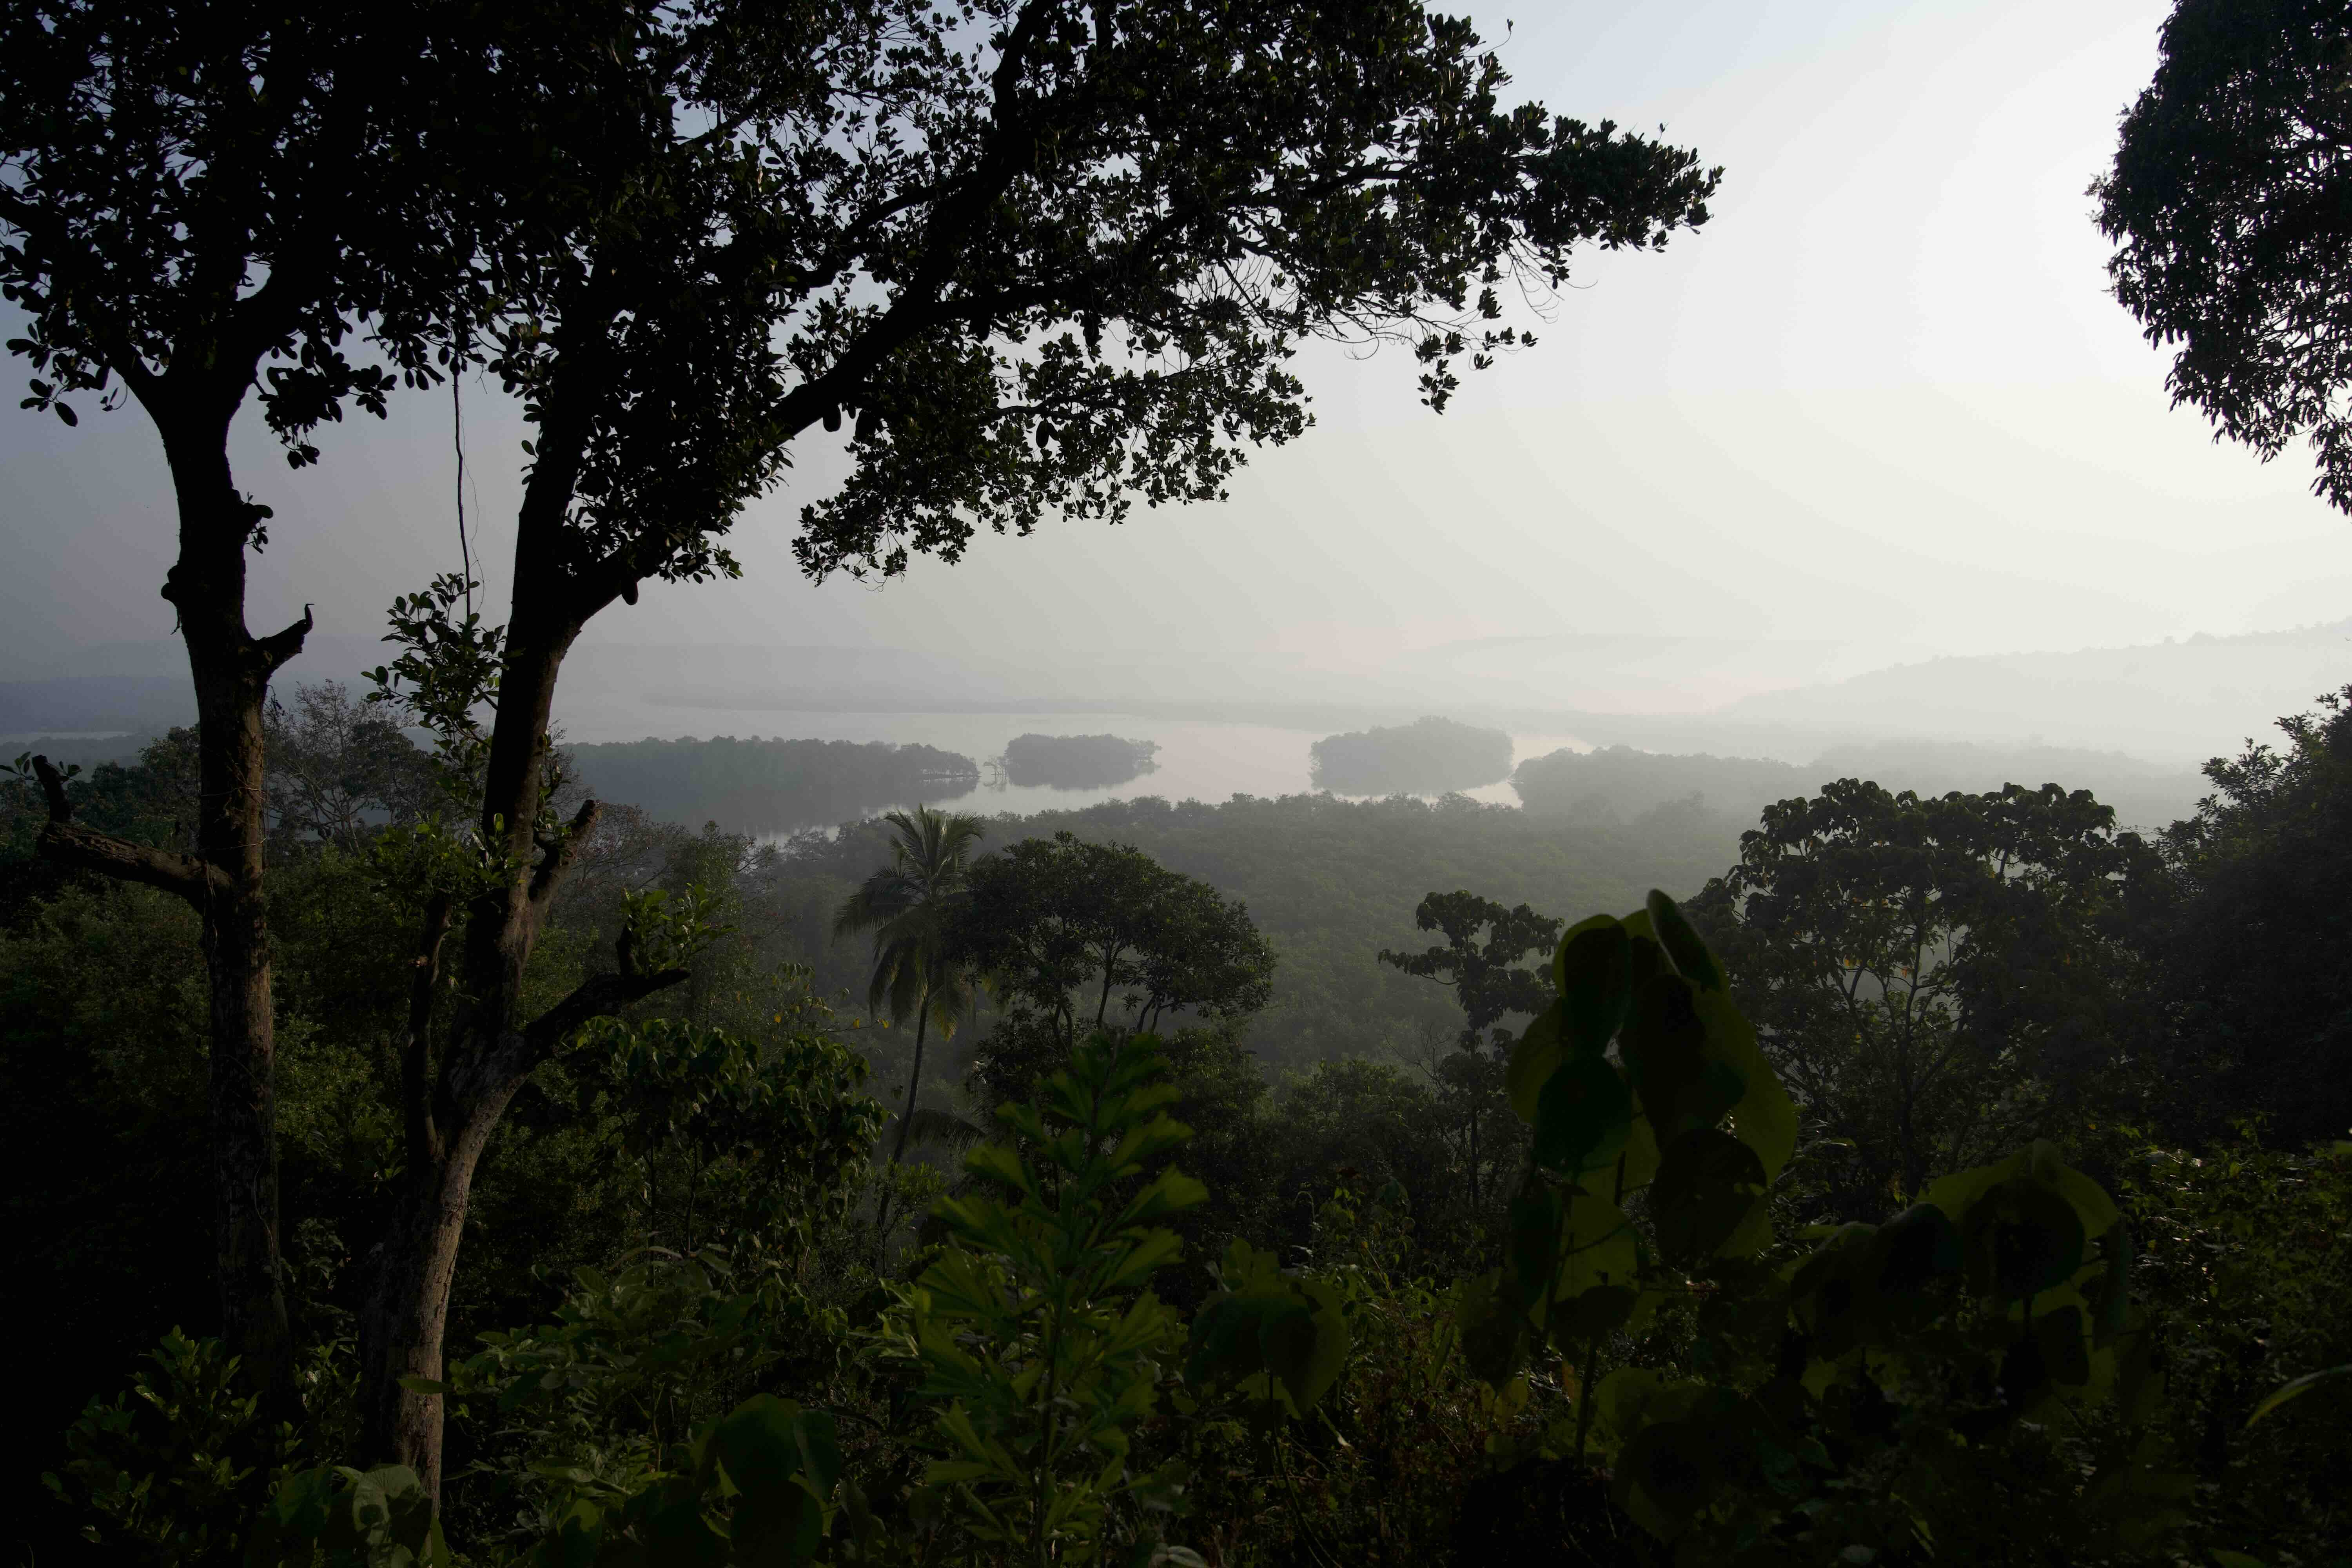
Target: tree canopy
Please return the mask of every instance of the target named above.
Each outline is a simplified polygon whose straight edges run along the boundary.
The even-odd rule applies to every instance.
[[[1767,808],[1760,826],[1742,837],[1739,862],[1692,902],[1692,915],[1725,955],[1738,996],[1819,1135],[1848,1142],[1853,1158],[1832,1199],[1860,1219],[1923,1189],[1926,1181],[2042,1129],[2053,1100],[2088,1091],[2109,1068],[2144,989],[2144,973],[2125,944],[2128,914],[2161,873],[2157,854],[2090,795],[2053,785],[1927,798],[1848,778]]]
[[[972,864],[966,896],[953,912],[948,946],[990,975],[1001,999],[1050,1023],[1066,1050],[1085,1029],[1121,1025],[1148,1029],[1184,1013],[1208,1019],[1244,1018],[1266,1005],[1276,958],[1241,905],[1127,845],[1087,843],[1066,830],[1010,846]]]
[[[2190,1124],[2210,1127],[2219,1110],[2264,1116],[2276,1135],[2290,1140],[2343,1137],[2352,1125],[2352,984],[2339,958],[2352,930],[2342,892],[2352,862],[2352,689],[2324,696],[2321,711],[2281,719],[2284,745],[2252,744],[2240,756],[2210,762],[2206,773],[2216,788],[2193,818],[2175,825],[2161,842],[2182,900],[2159,942],[2175,1005],[2173,1061]]]
[[[2112,170],[2094,185],[2101,229],[2120,247],[2109,265],[2116,298],[2137,317],[2150,343],[2177,349],[2168,382],[2176,404],[2194,403],[2224,436],[2272,458],[2295,440],[2308,439],[2319,463],[2314,489],[2340,510],[2352,510],[2352,13],[2336,0],[2180,0],[2161,31],[2158,72],[2126,116]]]

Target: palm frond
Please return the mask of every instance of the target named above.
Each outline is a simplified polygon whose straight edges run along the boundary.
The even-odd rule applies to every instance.
[[[834,918],[835,937],[872,932],[875,960],[866,998],[869,1011],[904,1024],[920,1008],[949,1035],[967,1007],[968,984],[956,975],[940,952],[940,933],[946,914],[961,894],[969,855],[985,831],[979,817],[918,807],[910,811],[892,811],[882,818],[892,829],[889,863],[875,870],[846,899]]]

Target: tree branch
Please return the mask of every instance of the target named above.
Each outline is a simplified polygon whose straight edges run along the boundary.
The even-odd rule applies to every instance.
[[[450,894],[437,893],[428,900],[412,975],[409,1024],[402,1053],[404,1120],[410,1173],[417,1173],[437,1169],[442,1152],[433,1110],[428,1056],[433,993],[439,977],[442,947],[452,922],[454,908]]]
[[[523,1038],[537,1056],[543,1057],[561,1047],[573,1032],[593,1019],[608,1015],[691,977],[684,967],[648,973],[604,974],[591,977],[525,1027]]]
[[[577,858],[601,812],[601,803],[592,799],[583,804],[560,842],[550,847],[534,873],[528,896],[535,909],[543,910]]]
[[[226,873],[195,857],[138,845],[71,822],[72,805],[65,792],[64,779],[43,754],[31,759],[46,800],[48,818],[37,839],[40,851],[58,863],[154,887],[179,896],[201,910],[211,893],[227,894],[232,889]]]
[[[272,674],[301,651],[306,638],[314,625],[311,604],[306,603],[303,616],[299,621],[273,635],[257,640],[255,645],[257,654],[262,662],[264,675]]]

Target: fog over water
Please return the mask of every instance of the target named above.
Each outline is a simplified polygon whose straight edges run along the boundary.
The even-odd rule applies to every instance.
[[[1664,129],[1726,168],[1713,222],[1661,254],[1598,256],[1544,312],[1538,347],[1471,378],[1443,418],[1416,405],[1409,355],[1303,353],[1318,424],[1294,446],[1253,453],[1224,504],[1139,513],[1119,529],[1046,521],[1031,540],[982,537],[960,564],[922,561],[886,587],[803,581],[789,550],[799,508],[839,481],[839,453],[821,439],[796,445],[787,485],[752,506],[729,542],[746,568],[740,582],[646,588],[590,626],[565,676],[557,714],[574,739],[835,732],[854,720],[875,738],[985,750],[1058,712],[1082,733],[1120,729],[1122,712],[1242,726],[1224,741],[1168,742],[1156,787],[1175,795],[1279,789],[1309,734],[1433,713],[1609,743],[1803,759],[1857,737],[1906,735],[2109,748],[2179,767],[2228,750],[2352,675],[2352,641],[2332,627],[2352,611],[2352,528],[2309,494],[2303,452],[2266,465],[2167,403],[2164,360],[2108,295],[2085,186],[2112,153],[2116,117],[2153,68],[2158,0],[1667,0],[1475,11],[1525,93],[1565,113]],[[153,434],[134,410],[81,423],[0,416],[0,681],[106,675],[185,680],[158,588],[173,551],[168,483]],[[407,396],[321,433],[322,464],[292,474],[249,414],[235,442],[240,481],[276,510],[268,550],[252,560],[250,622],[273,628],[316,605],[320,634],[285,679],[348,678],[376,658],[384,605],[457,562],[448,399]],[[503,604],[525,428],[494,387],[467,384],[462,433],[487,602]],[[956,742],[913,714],[1033,714]],[[53,704],[12,728],[89,727]]]
[[[1218,803],[1238,795],[1270,796],[1310,792],[1309,749],[1326,731],[1255,724],[1188,721],[1117,712],[1063,715],[972,712],[919,713],[712,711],[710,734],[925,744],[967,755],[984,764],[1000,755],[1016,734],[1112,734],[1159,742],[1155,768],[1126,783],[1083,789],[1005,783],[1001,770],[984,766],[980,780],[896,805],[929,804],[968,813],[993,814],[1071,809],[1107,800],[1148,796]],[[1569,734],[1516,734],[1514,763],[1582,743]],[[1507,780],[1461,792],[1479,801],[1509,805],[1519,804]]]

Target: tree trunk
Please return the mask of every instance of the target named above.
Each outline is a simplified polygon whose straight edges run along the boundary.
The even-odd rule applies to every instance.
[[[442,1468],[444,1403],[436,1386],[444,1380],[446,1315],[475,1173],[500,1114],[521,1081],[519,1078],[469,1107],[452,1139],[412,1175],[397,1217],[383,1241],[360,1322],[363,1415],[370,1455],[388,1455],[415,1470],[428,1494],[437,1500]]]
[[[919,1003],[918,1024],[905,1110],[889,1163],[894,1166],[901,1163],[911,1128],[911,1119],[917,1104],[931,991],[928,984],[923,990]]]
[[[411,1467],[437,1505],[443,1455],[446,1316],[474,1176],[506,1107],[531,1071],[567,1044],[582,1025],[689,977],[684,969],[643,972],[624,935],[619,973],[593,976],[558,1005],[526,1025],[520,1019],[521,983],[554,893],[597,815],[592,801],[551,843],[537,832],[548,724],[561,663],[587,615],[556,616],[527,592],[533,532],[528,500],[517,561],[518,589],[486,774],[481,826],[484,842],[519,869],[512,878],[473,900],[467,911],[457,984],[463,1003],[454,1017],[427,1103],[409,1106],[409,1122],[425,1130],[421,1142],[412,1138],[411,1176],[398,1216],[376,1252],[361,1327],[364,1454]]]
[[[217,384],[170,390],[148,382],[142,396],[163,436],[177,502],[180,551],[161,594],[178,611],[178,630],[187,649],[199,721],[199,788],[194,855],[181,855],[117,840],[74,824],[62,780],[43,768],[49,819],[39,842],[51,859],[173,891],[199,911],[208,985],[208,1115],[213,1160],[215,1268],[220,1331],[273,1409],[290,1395],[291,1348],[281,1264],[274,1108],[274,1012],[262,843],[266,830],[263,713],[270,676],[302,647],[310,616],[271,637],[255,638],[245,622],[245,549],[263,512],[237,492],[226,455],[227,431],[246,383],[223,379]]]

